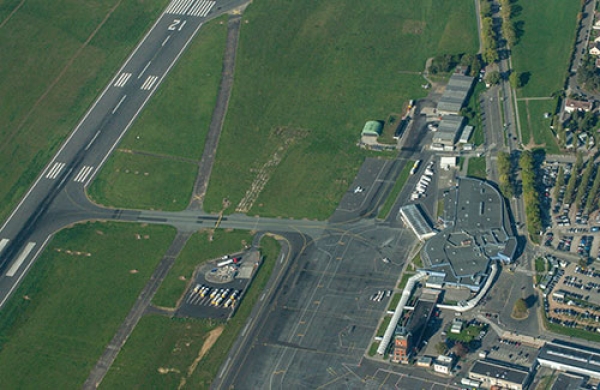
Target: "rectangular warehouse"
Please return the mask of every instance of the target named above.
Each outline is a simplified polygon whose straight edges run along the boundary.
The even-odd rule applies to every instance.
[[[470,93],[474,78],[457,73],[454,73],[451,77],[447,86],[437,106],[437,110],[440,115],[458,114],[464,105]]]

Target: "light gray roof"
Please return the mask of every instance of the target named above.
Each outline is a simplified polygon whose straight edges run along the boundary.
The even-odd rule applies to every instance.
[[[540,351],[538,358],[541,365],[545,361],[553,362],[563,365],[566,370],[570,370],[576,372],[584,372],[588,375],[592,376],[596,378],[600,378],[600,351],[583,346],[571,343],[561,342],[557,340],[546,344]]]
[[[463,75],[455,72],[451,77],[439,102],[437,108],[439,112],[458,113],[463,106],[471,89],[474,79],[471,77]]]

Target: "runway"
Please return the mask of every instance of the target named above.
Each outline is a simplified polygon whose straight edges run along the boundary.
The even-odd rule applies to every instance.
[[[139,43],[41,173],[0,229],[0,309],[27,272],[54,232],[63,227],[78,221],[93,219],[113,219],[115,210],[105,210],[90,203],[85,194],[85,189],[91,182],[183,52],[206,20],[240,4],[240,1],[186,0],[173,0]]]

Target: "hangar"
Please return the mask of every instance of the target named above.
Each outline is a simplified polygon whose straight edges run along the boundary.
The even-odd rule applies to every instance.
[[[458,73],[454,73],[450,78],[450,79],[437,106],[437,111],[439,115],[458,114],[464,105],[469,95],[473,84],[474,78]]]
[[[423,241],[436,235],[427,219],[418,205],[414,204],[410,204],[400,208],[400,212],[402,220],[415,234],[419,240]]]

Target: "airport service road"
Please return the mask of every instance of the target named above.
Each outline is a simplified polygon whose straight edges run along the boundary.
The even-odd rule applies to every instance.
[[[77,203],[77,197],[84,197],[84,190],[98,171],[196,33],[215,7],[222,13],[222,4],[216,6],[217,2],[210,0],[173,0],[139,44],[62,146],[0,229],[0,299],[0,308],[34,261],[54,231],[52,221],[41,222],[59,195],[68,192],[73,203]],[[92,208],[86,219],[99,217],[107,213]],[[73,215],[85,211],[73,206],[70,210]],[[233,4],[230,0],[222,3]]]

